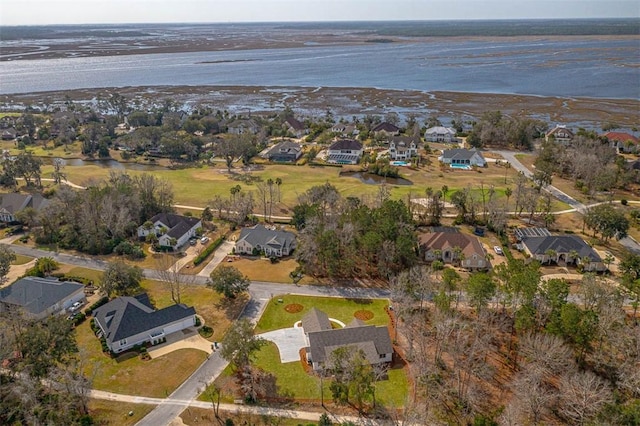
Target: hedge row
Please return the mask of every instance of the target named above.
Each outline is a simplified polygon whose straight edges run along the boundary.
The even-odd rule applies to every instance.
[[[110,300],[107,296],[104,296],[101,298],[85,310],[85,315],[88,316],[92,315],[92,312],[96,309],[105,304]]]
[[[220,236],[211,244],[202,251],[193,261],[194,266],[198,266],[202,262],[221,245],[225,238],[224,236]]]

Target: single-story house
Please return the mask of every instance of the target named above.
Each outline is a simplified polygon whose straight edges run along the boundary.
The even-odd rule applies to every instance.
[[[76,302],[85,300],[84,285],[73,281],[60,281],[55,278],[25,277],[4,288],[0,289],[0,312],[5,310],[22,309],[26,315],[38,320],[54,314],[63,313]]]
[[[485,167],[487,163],[480,151],[473,149],[455,149],[443,150],[441,155],[438,160],[444,164],[448,164],[452,167],[469,166]]]
[[[414,139],[408,138],[397,137],[390,140],[389,151],[389,155],[392,160],[407,160],[417,155],[417,144]]]
[[[181,304],[175,304],[156,311],[151,304],[146,293],[135,297],[119,297],[96,309],[93,314],[97,325],[100,329],[110,350],[116,354],[131,348],[136,345],[147,343],[156,344],[169,334],[174,333],[196,325],[196,313],[194,308]]]
[[[361,349],[370,364],[374,365],[392,362],[393,356],[393,348],[387,327],[368,325],[357,319],[350,323],[345,328],[333,329],[326,313],[314,308],[302,318],[302,327],[307,339],[308,345],[305,349],[306,353],[306,360],[312,367],[315,372],[330,367],[332,353],[338,348],[345,347],[355,350]]]
[[[479,240],[474,236],[461,233],[455,228],[436,228],[431,232],[422,234],[418,236],[420,250],[424,255],[425,260],[431,262],[435,260],[439,260],[447,264],[459,262],[461,267],[470,270],[486,270],[490,268],[492,264],[487,260],[485,251]]]
[[[604,271],[607,269],[605,264],[595,250],[579,237],[574,235],[550,235],[552,236],[531,237],[525,238],[522,242],[523,249],[528,255],[542,263],[554,262],[557,264],[570,264],[581,265],[585,271]]]
[[[545,141],[554,140],[559,143],[567,144],[571,142],[574,137],[574,133],[564,125],[556,125],[556,127],[545,134]]]
[[[618,152],[631,153],[638,152],[639,148],[639,139],[635,136],[627,133],[621,132],[608,132],[601,136],[604,137],[608,142],[609,140],[610,145],[618,150]]]
[[[4,222],[9,223],[17,221],[15,216],[18,212],[27,208],[32,208],[37,211],[39,211],[48,205],[49,201],[40,194],[29,194],[9,193],[0,194],[0,222]]]
[[[394,136],[399,134],[400,128],[391,123],[384,122],[377,125],[372,129],[372,133],[375,135]]]
[[[160,213],[151,218],[148,224],[146,223],[138,227],[137,233],[139,238],[143,238],[152,233],[158,236],[158,242],[160,246],[170,247],[175,250],[186,243],[191,238],[196,236],[198,229],[202,228],[202,224],[201,220],[197,218],[168,213]]]
[[[363,147],[361,143],[352,139],[340,139],[332,144],[329,148],[327,153],[326,160],[328,163],[345,164],[357,164],[359,161],[363,153]]]
[[[284,119],[284,123],[288,131],[294,135],[298,138],[300,138],[309,132],[306,126],[302,122],[291,116]]]
[[[430,128],[425,131],[425,140],[428,142],[443,142],[448,143],[457,142],[456,133],[456,129],[440,126],[436,126]]]
[[[268,228],[261,224],[258,224],[253,227],[243,228],[235,244],[235,253],[250,255],[264,251],[266,257],[281,257],[290,255],[296,247],[296,235],[290,232]]]
[[[302,155],[302,148],[300,144],[290,141],[283,141],[275,145],[264,154],[264,157],[273,162],[296,162]]]

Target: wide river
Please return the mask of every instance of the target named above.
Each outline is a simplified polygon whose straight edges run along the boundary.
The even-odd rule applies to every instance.
[[[541,96],[640,99],[640,41],[636,39],[525,39],[485,41],[455,39],[420,43],[375,43],[345,46],[310,46],[302,48],[132,55],[33,60],[0,61],[0,93],[4,94],[109,87],[168,85],[224,85],[334,87],[368,87],[430,91],[447,91],[536,95]]]

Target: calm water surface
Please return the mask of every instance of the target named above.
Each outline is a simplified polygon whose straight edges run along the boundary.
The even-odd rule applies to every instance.
[[[164,85],[231,85],[333,87],[371,87],[408,90],[522,94],[548,96],[640,99],[640,44],[638,40],[540,40],[530,41],[460,41],[450,40],[408,44],[372,44],[361,46],[341,46],[208,52],[128,55],[119,56],[10,61],[0,63],[0,93],[4,94],[87,88]]]

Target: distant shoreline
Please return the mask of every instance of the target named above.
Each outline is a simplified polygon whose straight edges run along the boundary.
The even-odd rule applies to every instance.
[[[479,118],[484,112],[500,110],[504,115],[536,118],[552,124],[566,124],[573,127],[598,128],[605,123],[613,123],[630,128],[639,125],[640,100],[628,99],[578,98],[479,93],[473,93],[438,91],[428,92],[409,90],[391,90],[368,88],[269,86],[142,86],[134,87],[68,90],[23,94],[0,95],[0,101],[4,106],[13,105],[16,109],[28,105],[37,106],[46,101],[50,107],[62,104],[66,96],[77,102],[93,104],[96,98],[106,99],[112,94],[117,93],[139,103],[141,109],[159,105],[166,99],[172,100],[177,106],[210,107],[214,110],[226,110],[235,114],[258,114],[282,111],[287,105],[301,118],[325,115],[330,110],[337,119],[343,117],[349,119],[353,116],[397,114],[402,117],[414,116],[423,119],[431,115],[459,119]]]

